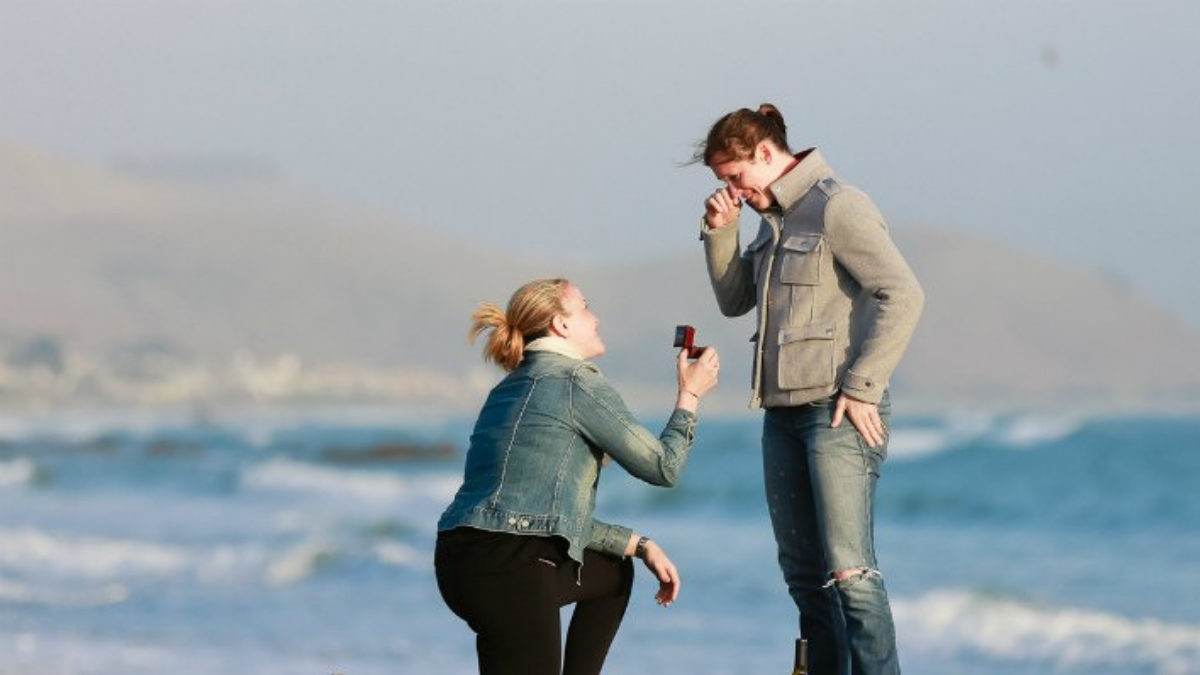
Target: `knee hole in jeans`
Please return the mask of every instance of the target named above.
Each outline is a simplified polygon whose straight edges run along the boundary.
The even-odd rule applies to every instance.
[[[856,567],[830,573],[830,578],[823,587],[829,588],[836,585],[845,587],[854,585],[871,578],[878,578],[883,576],[877,569],[865,567]]]

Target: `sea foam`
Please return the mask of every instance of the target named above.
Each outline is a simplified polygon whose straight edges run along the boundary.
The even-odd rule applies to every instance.
[[[118,538],[51,533],[32,528],[0,529],[0,572],[15,572],[27,577],[47,579],[120,582],[132,580],[182,578],[221,583],[233,580],[262,568],[270,556],[262,545],[209,544],[197,546]]]
[[[1083,420],[1071,415],[1027,415],[1012,419],[998,431],[998,439],[1004,444],[1017,449],[1025,449],[1056,442],[1075,434],[1083,425]]]
[[[301,491],[369,500],[393,501],[407,498],[430,499],[440,502],[448,502],[461,481],[457,474],[440,474],[416,478],[387,473],[330,468],[286,459],[273,459],[248,468],[242,475],[243,486],[256,489]]]
[[[1037,664],[1073,672],[1091,667],[1122,665],[1138,671],[1148,670],[1166,675],[1196,673],[1195,664],[1200,664],[1200,626],[1170,623],[1150,618],[1133,618],[1093,609],[1044,605],[961,590],[941,590],[913,599],[894,599],[892,604],[900,639],[907,649],[933,659],[973,653],[997,660]]]
[[[48,588],[8,581],[0,578],[0,604],[34,605],[69,608],[94,607],[121,603],[129,597],[130,593],[127,587],[121,584],[107,584],[98,588],[88,588],[80,590],[66,590],[59,588]]]
[[[35,466],[33,462],[25,458],[9,461],[0,461],[0,487],[22,484],[27,483],[32,479],[35,473]]]
[[[991,416],[975,413],[956,413],[937,419],[934,423],[917,426],[900,425],[890,428],[888,443],[888,458],[901,460],[922,458],[960,449],[977,440],[986,437],[994,432],[996,422]]]
[[[172,574],[186,567],[188,559],[186,551],[172,546],[124,539],[54,535],[32,528],[17,529],[0,529],[0,568],[15,569],[97,579],[111,578],[127,574]]]

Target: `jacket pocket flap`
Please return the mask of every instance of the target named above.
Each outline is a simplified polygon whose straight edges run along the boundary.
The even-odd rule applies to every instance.
[[[782,345],[804,340],[834,340],[834,330],[831,326],[823,324],[806,324],[806,325],[787,327],[780,330],[779,337],[779,344]]]
[[[822,237],[818,234],[794,234],[786,237],[781,244],[782,248],[791,251],[806,253],[816,250]]]

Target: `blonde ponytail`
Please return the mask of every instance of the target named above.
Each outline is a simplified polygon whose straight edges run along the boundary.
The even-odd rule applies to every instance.
[[[491,330],[483,349],[484,360],[495,363],[506,371],[511,372],[520,364],[527,343],[548,333],[553,317],[563,312],[562,297],[569,282],[561,278],[534,280],[523,285],[511,297],[506,311],[502,311],[496,304],[483,302],[471,315],[472,324],[468,334],[468,342],[472,344],[485,331]]]

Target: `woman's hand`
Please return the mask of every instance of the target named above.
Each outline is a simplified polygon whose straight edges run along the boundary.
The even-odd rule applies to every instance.
[[[657,603],[666,608],[677,599],[681,586],[681,580],[677,569],[659,545],[652,540],[646,539],[643,547],[639,550],[636,543],[643,538],[635,533],[630,540],[630,548],[626,550],[627,555],[635,555],[642,559],[648,570],[652,572],[659,582],[659,589],[655,596]]]
[[[716,229],[738,222],[742,201],[735,191],[728,185],[713,192],[705,202],[705,220],[709,227]]]
[[[841,423],[844,417],[849,419],[852,424],[859,432],[869,446],[873,448],[883,446],[886,438],[886,427],[879,413],[877,404],[861,401],[848,396],[843,393],[838,398],[831,424],[831,428],[837,428]]]
[[[685,348],[680,350],[677,363],[679,391],[676,407],[695,412],[700,399],[705,395],[716,385],[720,367],[719,355],[714,347],[706,347],[700,357],[693,362],[688,361]]]

